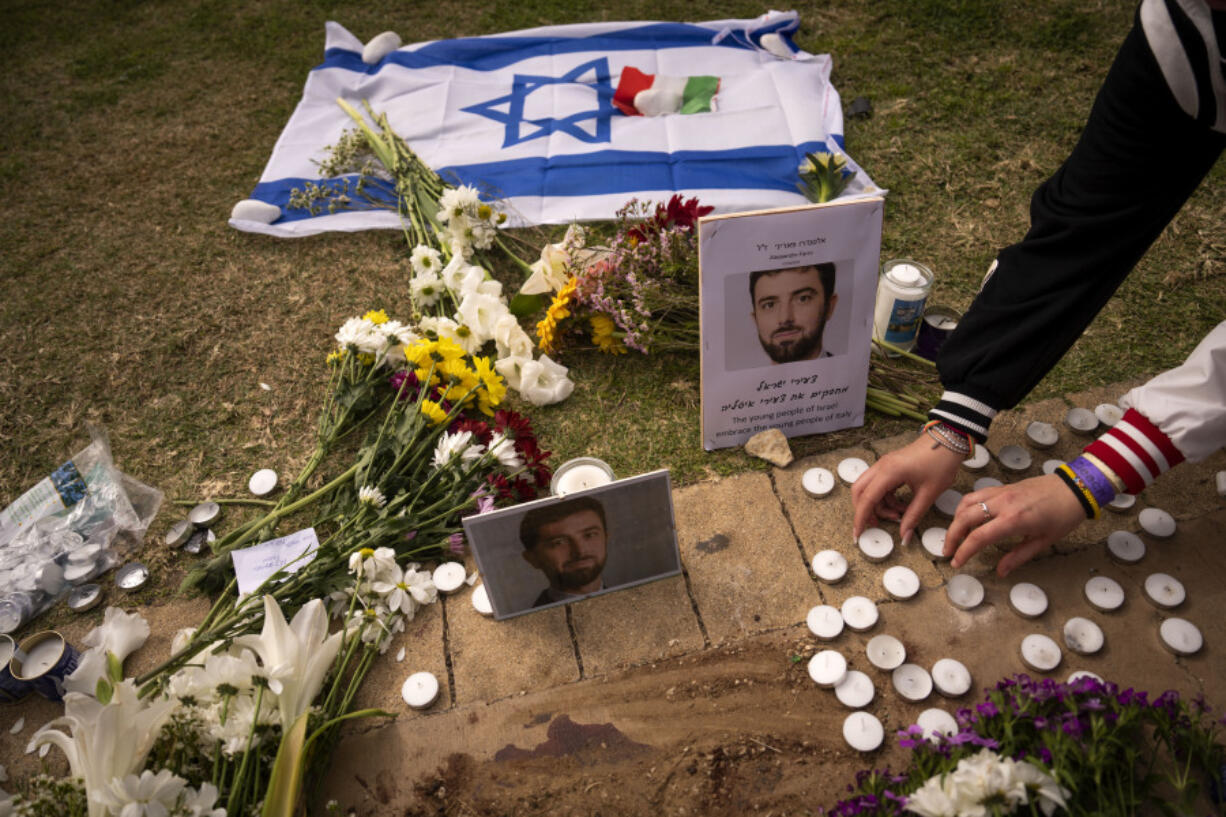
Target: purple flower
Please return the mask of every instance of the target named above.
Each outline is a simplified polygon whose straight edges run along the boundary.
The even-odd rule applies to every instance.
[[[417,530],[410,530],[405,535],[405,542],[411,542],[416,538],[417,534]]]
[[[1043,730],[1047,728],[1049,724],[1048,719],[1042,716],[1036,716],[1033,720],[1034,727],[1038,730]]]
[[[465,548],[465,539],[462,533],[457,532],[452,534],[448,538],[449,548],[452,553],[456,555],[463,555]]]
[[[989,700],[977,705],[976,709],[983,717],[988,718],[993,717],[1000,714],[998,709],[994,703]]]
[[[1053,757],[1050,751],[1045,747],[1040,747],[1038,754],[1044,764],[1050,767],[1052,763]]]

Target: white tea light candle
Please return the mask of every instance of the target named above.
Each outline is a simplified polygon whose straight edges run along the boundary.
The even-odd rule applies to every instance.
[[[846,575],[848,568],[847,558],[836,550],[828,549],[818,552],[812,559],[811,566],[815,575],[824,582],[832,584],[841,581]]]
[[[439,592],[445,594],[450,594],[463,587],[466,579],[466,570],[463,564],[458,562],[444,562],[436,567],[432,574],[432,580]]]
[[[1013,585],[1010,590],[1009,599],[1010,607],[1020,616],[1027,619],[1032,619],[1040,616],[1047,610],[1048,604],[1047,594],[1035,584],[1027,582],[1020,582]]]
[[[840,480],[849,485],[853,485],[861,475],[869,469],[868,463],[860,458],[851,457],[843,459],[839,462],[836,468]]]
[[[931,671],[933,683],[937,691],[944,696],[954,698],[959,697],[967,693],[971,686],[972,680],[970,672],[964,664],[956,659],[950,658],[943,658],[935,662]]]
[[[1016,472],[1022,472],[1029,468],[1032,463],[1031,454],[1021,447],[1016,445],[1006,445],[1001,448],[997,455],[1002,467],[1009,471]]]
[[[1083,655],[1091,655],[1101,650],[1105,642],[1105,636],[1102,630],[1095,622],[1083,617],[1074,617],[1065,622],[1063,633],[1066,646],[1073,652]]]
[[[909,701],[916,702],[924,700],[931,694],[933,687],[933,681],[929,672],[919,665],[912,663],[905,663],[894,669],[891,678],[893,686],[900,696]]]
[[[471,603],[475,610],[482,615],[487,616],[493,616],[493,611],[492,606],[488,597],[488,593],[484,585],[484,583],[475,587],[471,596]]]
[[[1056,459],[1046,459],[1041,467],[1042,470],[1045,475],[1050,475],[1055,473],[1064,463],[1062,460]]]
[[[1163,644],[1168,650],[1177,655],[1193,655],[1203,647],[1203,637],[1199,629],[1193,623],[1181,618],[1168,618],[1162,622],[1159,628],[1159,633]]]
[[[884,738],[884,728],[880,721],[871,713],[859,711],[850,714],[845,720],[843,726],[843,737],[850,747],[861,752],[871,752],[880,747]]]
[[[1108,403],[1104,403],[1096,406],[1094,413],[1099,422],[1108,427],[1114,427],[1123,417],[1125,411],[1117,405]]]
[[[1146,553],[1146,547],[1143,541],[1131,531],[1117,530],[1108,535],[1106,542],[1109,557],[1117,562],[1125,564],[1133,564],[1140,561]]]
[[[1144,508],[1138,516],[1138,521],[1143,531],[1157,538],[1168,538],[1174,535],[1176,528],[1175,520],[1170,514],[1163,510],[1156,508]]]
[[[1103,684],[1103,678],[1095,673],[1087,670],[1076,670],[1069,675],[1066,681],[1067,684],[1071,685],[1084,678],[1089,678]]]
[[[990,462],[990,453],[985,445],[976,445],[972,456],[962,461],[962,466],[968,470],[973,471],[979,471],[987,467]]]
[[[936,498],[934,505],[935,509],[944,517],[952,519],[963,496],[959,491],[952,489],[947,489]]]
[[[906,658],[906,649],[900,640],[890,635],[882,634],[870,639],[866,647],[866,655],[871,664],[879,669],[890,671],[895,669],[903,664]]]
[[[1145,595],[1154,605],[1162,609],[1171,609],[1177,607],[1184,602],[1186,595],[1185,589],[1181,582],[1168,574],[1160,573],[1154,573],[1147,577],[1144,584]]]
[[[437,679],[432,673],[423,671],[411,674],[403,683],[401,693],[406,704],[415,709],[424,709],[433,704],[437,698],[441,687]]]
[[[1027,426],[1026,435],[1030,443],[1037,448],[1044,449],[1053,447],[1059,441],[1059,435],[1056,427],[1046,422],[1034,421]]]
[[[952,604],[962,610],[971,610],[978,606],[984,599],[984,589],[982,583],[974,577],[967,574],[957,574],[950,578],[946,586],[947,596]]]
[[[871,562],[881,562],[890,556],[895,546],[891,535],[883,529],[874,527],[865,530],[858,539],[858,545],[863,556]]]
[[[841,607],[841,614],[847,627],[858,632],[868,631],[878,622],[878,612],[876,604],[865,596],[852,596],[845,600]]]
[[[802,489],[810,496],[817,498],[825,497],[831,493],[835,486],[835,479],[833,474],[825,468],[816,467],[807,469],[802,476]]]
[[[889,567],[883,574],[882,579],[883,585],[889,595],[897,600],[905,600],[914,597],[920,588],[920,581],[918,575],[911,568],[900,565]]]
[[[1106,576],[1095,576],[1088,580],[1084,587],[1084,594],[1090,605],[1101,612],[1113,612],[1121,608],[1125,600],[1125,593],[1123,587],[1115,580]]]
[[[1125,513],[1133,508],[1136,503],[1136,496],[1131,494],[1123,493],[1116,495],[1113,500],[1106,505],[1107,510],[1117,513]]]
[[[842,632],[844,628],[843,616],[837,608],[829,605],[819,605],[812,608],[807,615],[806,623],[811,632],[819,639],[827,641],[837,638]]]
[[[1086,435],[1093,433],[1099,424],[1099,420],[1094,413],[1084,408],[1077,407],[1069,410],[1065,418],[1066,424],[1075,432]]]
[[[916,720],[916,724],[922,728],[924,738],[935,743],[938,739],[938,735],[949,737],[958,733],[958,726],[954,717],[944,710],[937,708],[930,708],[923,711]]]
[[[1055,669],[1060,663],[1062,659],[1062,653],[1057,643],[1048,636],[1041,634],[1030,634],[1023,639],[1021,645],[1021,656],[1024,664],[1031,669],[1040,672],[1049,672]]]
[[[823,688],[833,688],[843,681],[847,673],[847,661],[842,654],[834,650],[823,650],[813,655],[808,664],[808,672],[814,683]]]
[[[973,491],[981,491],[991,487],[1003,487],[1004,483],[1000,480],[992,477],[981,477],[973,482]]]
[[[935,558],[943,560],[949,558],[944,555],[944,547],[947,529],[943,527],[933,527],[925,530],[921,536],[921,543],[924,549]]]
[[[609,484],[614,481],[614,474],[610,466],[601,460],[591,457],[580,457],[565,462],[555,470],[551,483],[551,495],[561,496]]]
[[[849,708],[858,709],[868,705],[873,699],[875,692],[871,679],[865,673],[855,670],[849,670],[841,682],[834,687],[835,693],[839,701]]]

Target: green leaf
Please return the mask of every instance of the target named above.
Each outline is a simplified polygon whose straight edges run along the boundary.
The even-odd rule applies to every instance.
[[[519,318],[525,317],[539,311],[545,307],[546,303],[543,296],[539,294],[531,295],[526,295],[521,293],[517,293],[510,302],[509,307],[510,313]]]
[[[294,809],[301,788],[308,713],[304,712],[298,717],[290,728],[286,730],[279,745],[266,792],[262,817],[293,817]]]
[[[114,653],[107,651],[106,655],[107,671],[107,676],[111,682],[118,684],[124,679],[122,663]]]

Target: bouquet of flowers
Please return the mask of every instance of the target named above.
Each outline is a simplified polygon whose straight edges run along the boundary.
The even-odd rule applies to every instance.
[[[1193,814],[1207,793],[1222,814],[1226,748],[1217,738],[1222,720],[1214,720],[1201,696],[1186,704],[1171,690],[1151,700],[1147,693],[1083,676],[1066,684],[1019,675],[999,682],[976,707],[959,710],[957,734],[927,733],[918,725],[899,732],[900,746],[911,749],[910,765],[900,772],[864,770],[848,788],[852,795],[834,806],[828,813],[845,816],[918,814],[924,817],[952,817],[1022,813],[1050,815],[1059,810],[1074,815],[1134,815],[1140,813]]]

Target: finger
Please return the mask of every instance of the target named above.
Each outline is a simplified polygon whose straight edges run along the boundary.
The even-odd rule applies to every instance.
[[[1002,579],[1014,570],[1029,561],[1040,552],[1054,543],[1055,539],[1049,536],[1042,536],[1027,539],[1011,550],[998,562],[997,573]]]
[[[897,497],[895,493],[891,492],[886,494],[875,510],[876,517],[894,521],[898,521],[907,509],[907,505]]]
[[[958,546],[950,564],[956,569],[961,568],[969,559],[989,545],[1010,534],[1007,520],[994,519],[984,523],[967,534]],[[951,552],[948,537],[946,543],[946,553]]]
[[[928,486],[921,485],[911,499],[900,521],[900,534],[904,545],[908,544],[920,519],[932,505],[940,491]]]
[[[993,512],[990,501],[1000,499],[996,494],[985,491],[971,493],[963,497],[947,530],[944,553],[947,557],[953,554],[966,536],[971,532],[998,517],[1001,508],[998,502],[996,512]],[[983,510],[987,505],[988,511]]]
[[[883,496],[891,490],[886,486],[887,480],[879,478],[878,469],[882,463],[878,463],[865,472],[852,486],[853,506],[855,510],[853,520],[853,538],[857,540],[866,528],[877,524],[876,511],[880,506]]]

